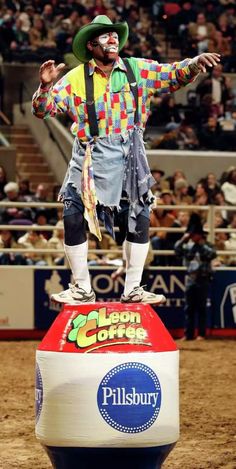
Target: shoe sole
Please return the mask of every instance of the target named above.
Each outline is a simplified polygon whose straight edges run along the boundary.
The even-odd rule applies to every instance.
[[[78,304],[90,304],[90,303],[94,304],[95,302],[95,298],[94,300],[86,301],[82,301],[71,299],[64,299],[58,298],[54,296],[51,296],[50,300],[53,302],[61,304],[77,305]]]
[[[160,300],[146,301],[139,300],[141,301],[124,300],[120,299],[121,303],[126,303],[133,304],[137,303],[138,304],[153,304],[157,305],[162,304],[166,302],[166,298],[163,296],[164,297]]]

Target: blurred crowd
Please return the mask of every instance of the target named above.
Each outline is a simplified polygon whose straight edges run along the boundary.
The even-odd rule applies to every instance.
[[[236,251],[236,167],[231,167],[221,175],[218,181],[213,171],[197,182],[195,187],[191,186],[182,170],[175,170],[172,175],[166,176],[163,170],[157,168],[151,171],[156,182],[152,189],[154,198],[150,216],[150,229],[151,242],[146,265],[163,266],[178,265],[179,261],[175,256],[155,253],[155,251],[173,250],[175,244],[182,236],[188,225],[191,213],[198,211],[198,207],[213,204],[218,207],[215,211],[214,228],[223,230],[215,233],[215,247],[221,251]],[[49,187],[42,183],[38,185],[35,192],[30,191],[30,184],[29,180],[7,181],[4,167],[0,166],[0,202],[25,202],[29,204],[19,208],[12,206],[0,206],[0,265],[65,265],[65,259],[63,249],[63,229],[62,206],[49,208],[44,205],[48,202],[56,202],[59,186],[55,186],[52,192],[53,196],[49,197]],[[101,243],[92,235],[88,234],[89,248],[89,265],[112,265],[117,267],[122,273],[123,263],[122,247],[107,233],[103,233]],[[216,265],[236,266],[236,254],[231,255],[221,255],[214,261]],[[208,210],[199,211],[204,230],[209,230]],[[28,248],[28,253],[10,252],[4,252],[4,248]],[[54,252],[36,253],[34,249],[54,250]],[[196,205],[196,209],[185,209],[186,205]],[[38,207],[30,207],[30,202],[38,202]],[[168,228],[181,228],[178,232],[168,230]],[[225,228],[233,228],[232,232],[224,231]],[[28,225],[27,231],[23,230],[22,225]],[[235,210],[227,210],[227,206],[231,208],[235,206]],[[183,209],[175,207],[183,205]],[[169,205],[167,210],[163,205]],[[1,225],[6,226],[1,231]],[[5,229],[8,224],[9,229]]]
[[[73,0],[7,0],[0,0],[0,25],[1,51],[4,60],[41,61],[44,55],[54,54],[56,58],[70,52],[74,35],[81,26],[88,23],[98,14],[105,14],[111,18],[113,22],[126,20],[129,25],[130,31],[129,41],[121,53],[125,56],[132,56],[152,58],[159,60],[168,58],[168,41],[175,49],[179,49],[181,56],[192,56],[208,51],[219,52],[223,57],[224,72],[236,71],[235,53],[236,47],[236,24],[235,13],[236,5],[234,0],[206,0],[190,1],[181,0],[175,1],[143,0]]]

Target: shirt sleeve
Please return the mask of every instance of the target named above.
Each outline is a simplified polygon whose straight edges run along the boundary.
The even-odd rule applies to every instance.
[[[151,93],[158,92],[161,94],[167,93],[171,93],[190,83],[195,80],[196,76],[199,74],[199,70],[191,66],[191,59],[186,59],[182,61],[168,64],[161,64],[157,62],[152,60],[142,59],[137,59],[138,63],[138,66],[142,80],[145,82],[145,86],[149,89]]]
[[[71,94],[71,86],[66,76],[61,79],[53,86],[47,87],[40,85],[36,92],[34,94],[32,100],[32,113],[37,117],[43,119],[43,118],[54,117],[56,114],[61,113],[68,111]]]

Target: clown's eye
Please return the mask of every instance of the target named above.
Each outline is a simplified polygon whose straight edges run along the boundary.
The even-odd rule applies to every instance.
[[[108,42],[110,36],[118,42],[118,34],[116,32],[112,32],[110,33],[104,34],[99,36],[98,38],[100,43],[102,44],[106,44],[104,43]]]

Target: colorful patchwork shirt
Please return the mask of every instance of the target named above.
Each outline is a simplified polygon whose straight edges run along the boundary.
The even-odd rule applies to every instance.
[[[134,128],[134,117],[135,101],[128,82],[125,63],[118,57],[109,79],[98,67],[93,59],[89,63],[89,73],[94,76],[94,96],[99,132],[99,137],[105,137],[109,135],[125,133]],[[33,96],[33,114],[40,118],[46,118],[61,113],[68,112],[73,121],[71,131],[73,135],[83,141],[91,140],[86,101],[84,70],[84,65],[80,64],[69,72],[52,87],[48,89],[40,87]],[[180,62],[175,62],[171,64],[160,64],[156,61],[137,58],[128,58],[129,62],[132,68],[138,84],[139,116],[139,126],[144,130],[149,114],[151,96],[156,92],[162,94],[175,91],[193,81],[197,74],[189,65],[190,59],[186,59]]]

